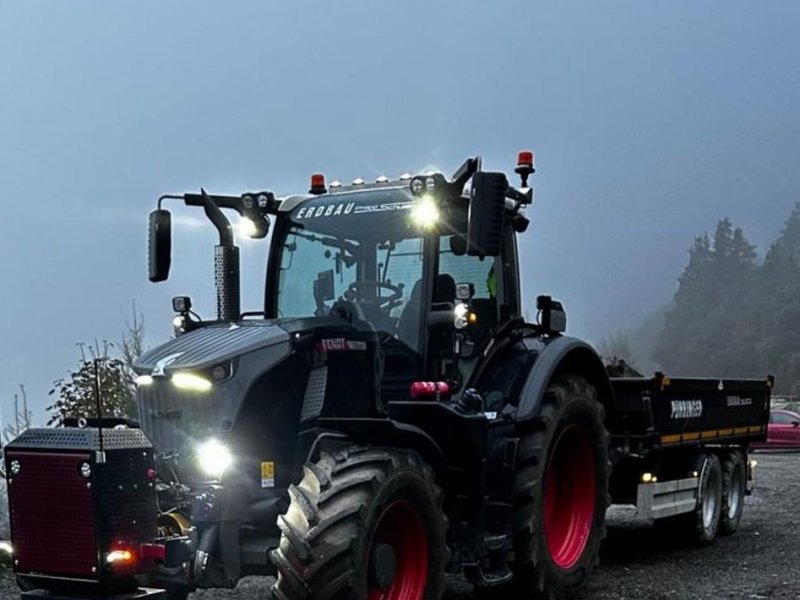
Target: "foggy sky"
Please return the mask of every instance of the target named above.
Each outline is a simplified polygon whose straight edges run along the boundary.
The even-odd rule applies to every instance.
[[[6,421],[18,383],[25,383],[40,421],[51,382],[72,367],[79,356],[75,342],[119,338],[134,298],[145,316],[151,345],[170,335],[170,296],[189,292],[203,315],[212,315],[212,233],[188,208],[176,212],[173,278],[165,285],[146,282],[146,218],[159,194],[205,188],[219,193],[267,188],[280,195],[306,190],[310,172],[319,171],[343,180],[438,167],[449,175],[468,155],[483,154],[485,168],[512,170],[517,150],[530,147],[537,153],[537,200],[523,245],[526,299],[530,306],[538,293],[549,293],[565,302],[571,333],[596,341],[611,330],[633,326],[672,296],[692,238],[729,215],[763,251],[800,195],[800,3],[782,2],[422,2],[13,2],[0,0],[0,379],[0,399]],[[247,242],[244,285],[247,309],[259,307],[266,247]]]

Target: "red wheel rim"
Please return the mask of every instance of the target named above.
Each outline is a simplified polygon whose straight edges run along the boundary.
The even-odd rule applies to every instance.
[[[387,544],[393,547],[395,555],[395,577],[388,589],[383,590],[368,583],[368,600],[422,600],[428,576],[428,565],[429,555],[427,533],[421,516],[418,511],[409,501],[396,501],[385,509],[378,522],[370,545],[368,557],[372,557],[373,549],[379,544]]]
[[[579,426],[570,426],[562,432],[552,450],[547,467],[544,485],[544,531],[547,547],[553,563],[561,569],[569,569],[577,563],[585,550],[591,532],[594,515],[596,488],[594,457],[587,436]]]

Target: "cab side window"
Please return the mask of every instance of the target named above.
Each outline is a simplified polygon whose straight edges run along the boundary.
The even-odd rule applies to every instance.
[[[450,274],[456,283],[473,283],[475,288],[474,300],[489,300],[496,298],[497,292],[496,276],[494,271],[495,265],[495,259],[491,257],[481,258],[467,255],[464,250],[463,254],[460,247],[461,241],[452,242],[452,238],[461,236],[444,236],[441,241],[439,256],[439,274]]]
[[[480,326],[488,330],[496,325],[498,320],[497,307],[498,283],[496,270],[499,259],[488,257],[483,258],[467,255],[466,250],[466,241],[462,235],[441,236],[439,251],[439,277],[449,275],[455,283],[472,283],[475,289],[475,293],[471,302],[472,308],[477,315]]]

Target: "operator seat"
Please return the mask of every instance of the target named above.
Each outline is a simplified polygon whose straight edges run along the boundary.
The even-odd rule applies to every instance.
[[[422,280],[418,279],[414,285],[403,310],[399,318],[397,328],[397,337],[411,347],[418,351],[418,343],[422,297]]]
[[[448,304],[453,305],[456,298],[456,284],[454,279],[450,274],[442,273],[437,276],[434,289],[433,300],[433,304]]]

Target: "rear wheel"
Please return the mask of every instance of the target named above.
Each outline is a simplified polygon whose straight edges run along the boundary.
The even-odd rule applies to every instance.
[[[518,470],[515,480],[515,507],[514,538],[516,559],[512,566],[516,596],[524,598],[570,596],[583,585],[597,561],[601,541],[605,534],[605,513],[608,503],[608,478],[611,470],[608,455],[608,433],[604,425],[604,409],[597,399],[596,390],[582,378],[574,375],[560,375],[552,382],[544,396],[539,416],[528,433],[521,438]]]
[[[722,461],[722,487],[721,512],[719,530],[719,535],[729,535],[737,530],[742,515],[746,490],[746,469],[744,453],[737,451],[733,451],[726,455]]]
[[[332,453],[323,452],[318,462],[306,465],[304,479],[297,485],[290,488],[291,503],[288,512],[278,520],[282,535],[279,547],[270,555],[278,570],[278,579],[272,591],[278,600],[438,600],[443,593],[446,556],[445,521],[441,508],[442,494],[435,482],[432,470],[415,453],[375,448],[350,448]]]
[[[722,471],[719,458],[713,454],[699,457],[700,467],[700,479],[698,483],[698,491],[699,499],[694,509],[690,512],[673,517],[657,520],[656,524],[661,531],[670,536],[688,540],[694,543],[702,545],[710,544],[716,538],[720,525],[722,510]]]

